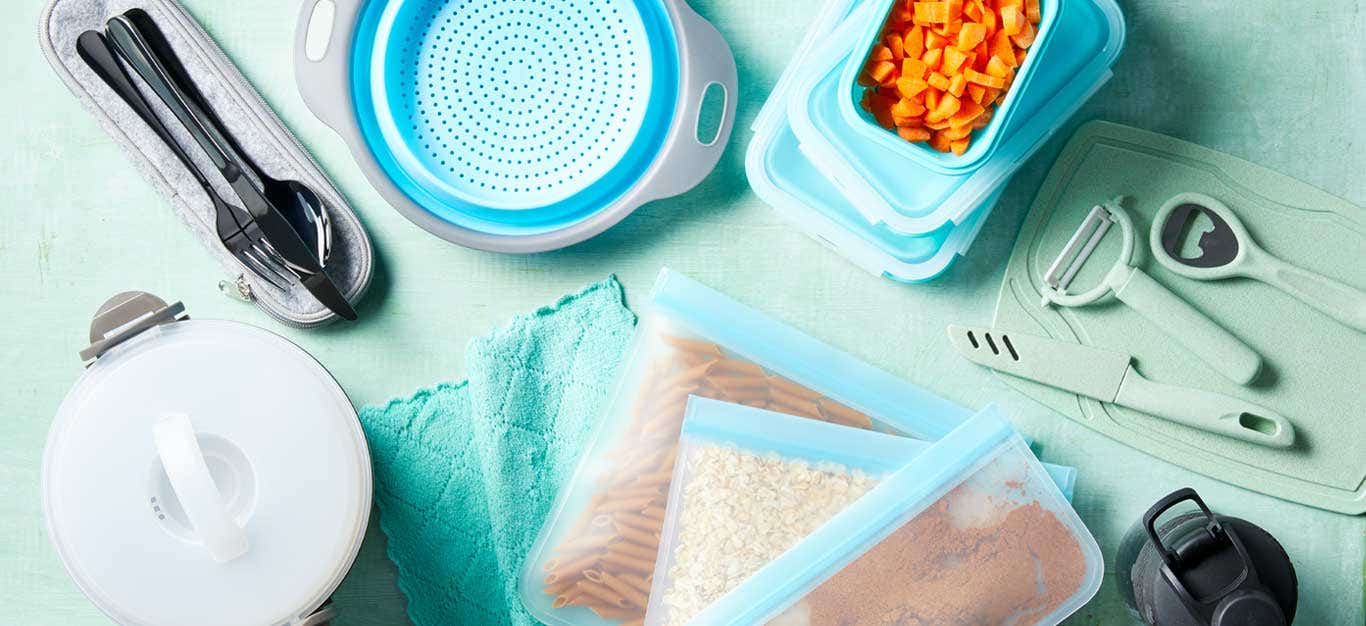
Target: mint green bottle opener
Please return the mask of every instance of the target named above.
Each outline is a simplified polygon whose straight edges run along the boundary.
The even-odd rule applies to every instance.
[[[1304,303],[1358,331],[1366,332],[1366,293],[1313,272],[1295,266],[1270,254],[1258,245],[1232,210],[1217,199],[1198,193],[1184,193],[1173,198],[1163,205],[1155,216],[1150,242],[1154,256],[1161,265],[1173,272],[1191,279],[1206,281],[1238,277],[1255,279],[1279,289]],[[1200,255],[1192,257],[1184,255],[1182,247],[1196,218],[1201,213],[1213,224],[1212,230],[1201,233],[1198,242]]]
[[[1256,378],[1261,369],[1261,357],[1243,342],[1157,282],[1137,267],[1139,251],[1135,244],[1135,227],[1120,198],[1093,208],[1043,276],[1043,306],[1079,307],[1095,303],[1111,295],[1154,324],[1217,372],[1236,383],[1246,385]],[[1100,284],[1082,293],[1067,293],[1068,286],[1112,225],[1118,225],[1122,235],[1122,248],[1119,258]]]

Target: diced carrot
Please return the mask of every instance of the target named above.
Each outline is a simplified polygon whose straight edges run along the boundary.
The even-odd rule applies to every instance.
[[[943,135],[942,131],[934,133],[929,142],[931,148],[941,152],[947,153],[951,151],[951,145],[952,141]]]
[[[927,82],[919,78],[914,78],[907,76],[903,76],[897,80],[896,83],[897,90],[901,97],[908,99],[913,98],[922,92],[929,86]]]
[[[940,72],[949,75],[958,73],[963,68],[969,57],[969,54],[954,46],[950,46],[943,49],[943,59],[940,68]]]
[[[932,135],[931,131],[922,127],[899,127],[897,133],[904,139],[911,142],[924,142],[929,141]]]
[[[1012,41],[1021,48],[1029,48],[1033,43],[1036,37],[1037,32],[1033,24],[1026,22],[1023,26],[1020,33],[1012,36]]]
[[[986,37],[986,27],[978,23],[970,23],[964,24],[959,32],[958,41],[958,48],[965,50],[971,50],[978,46]]]
[[[1001,17],[1001,31],[1006,33],[1011,36],[1015,36],[1023,32],[1024,27],[1027,22],[1025,15],[1020,9],[1012,6],[1008,6],[1001,9],[1000,13]]]
[[[949,42],[951,42],[956,39],[957,35],[963,24],[961,20],[954,20],[935,27],[930,31],[942,37]]]
[[[993,35],[999,30],[999,22],[996,12],[988,11],[983,14],[982,20],[979,22],[987,29],[988,37]]]
[[[902,61],[901,74],[901,78],[907,78],[922,79],[926,77],[928,70],[927,64],[922,60],[918,58],[907,58]]]
[[[943,49],[941,48],[928,50],[922,56],[922,60],[930,71],[936,71],[940,68],[943,55]]]
[[[879,125],[889,129],[894,128],[895,124],[891,113],[891,104],[887,99],[878,97],[872,100],[870,104],[872,114]]]
[[[968,19],[979,22],[984,11],[982,0],[970,0],[964,7],[964,14]]]
[[[956,74],[950,79],[950,83],[947,91],[956,97],[962,98],[967,84],[966,78],[961,74]]]
[[[974,83],[995,89],[1002,89],[1005,85],[1005,81],[1003,78],[977,72],[976,70],[968,69],[963,72],[969,82]]]
[[[986,127],[990,122],[993,116],[993,112],[988,110],[977,117],[972,124],[973,130],[979,130]]]
[[[895,65],[889,61],[879,61],[872,66],[868,71],[870,77],[875,81],[880,84],[892,76],[896,69]]]
[[[979,104],[970,100],[961,103],[960,110],[949,119],[952,126],[969,126],[974,120],[985,112],[985,108]]]
[[[927,123],[939,122],[947,120],[961,109],[961,101],[950,94],[945,94],[938,102],[936,106],[927,113],[925,118]]]
[[[914,18],[917,23],[924,24],[939,24],[949,20],[948,6],[946,2],[916,2],[914,5]]]
[[[975,69],[979,67],[984,71],[986,61],[991,57],[990,47],[985,40],[983,43],[979,44],[975,51],[975,60],[974,67]]]
[[[1001,58],[1003,61],[1012,67],[1018,66],[1018,61],[1016,57],[1014,45],[1007,34],[1003,31],[999,31],[993,38],[990,52],[992,56]]]
[[[865,87],[859,105],[879,123],[909,142],[928,142],[932,149],[963,155],[970,149],[973,132],[987,127],[993,116],[993,108],[1003,102],[1028,49],[1037,37],[1041,0],[895,0],[883,25],[880,40],[871,47],[866,65],[856,81]]]
[[[949,39],[933,30],[925,30],[925,46],[927,50],[941,49],[949,44]]]
[[[904,122],[900,121],[896,122],[898,126],[915,125],[919,125],[922,123],[919,118],[927,111],[924,105],[911,99],[903,98],[891,107],[891,112],[895,117],[908,119]]]
[[[967,125],[954,125],[950,119],[950,125],[948,129],[944,131],[947,138],[954,140],[960,140],[968,138],[971,134],[973,129]]]
[[[986,68],[986,73],[1009,81],[1013,78],[1013,70],[1008,64],[998,57],[994,56],[988,61]]]
[[[975,103],[980,105],[984,103],[985,92],[986,88],[980,85],[974,84],[968,84],[966,87],[966,92],[971,100]]]
[[[889,50],[893,61],[901,61],[905,56],[902,36],[896,33],[889,33],[884,36],[884,43]]]
[[[919,26],[912,26],[903,34],[903,50],[905,55],[910,58],[918,58],[923,55],[925,48],[924,30]]]
[[[946,130],[951,127],[949,122],[947,119],[930,122],[927,117],[923,127],[937,131],[942,130]]]

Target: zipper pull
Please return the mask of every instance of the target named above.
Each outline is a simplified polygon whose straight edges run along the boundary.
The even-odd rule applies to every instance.
[[[244,275],[238,274],[234,280],[220,280],[218,284],[219,290],[225,295],[233,299],[245,302],[250,302],[254,301],[254,294],[250,286],[246,281]]]

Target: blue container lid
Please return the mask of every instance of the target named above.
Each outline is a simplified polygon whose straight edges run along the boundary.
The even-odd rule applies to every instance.
[[[972,215],[961,224],[948,224],[935,231],[922,235],[909,236],[896,233],[885,225],[871,223],[800,152],[797,140],[784,119],[776,119],[767,124],[756,124],[756,134],[747,153],[746,168],[750,184],[757,195],[807,233],[868,272],[900,282],[917,283],[929,281],[945,272],[957,258],[968,250],[1004,189],[1004,184]]]
[[[850,47],[856,44],[862,21],[871,9],[868,3],[829,36],[827,42],[803,60],[798,60],[787,101],[789,121],[808,158],[828,178],[835,180],[842,192],[872,222],[886,224],[892,231],[905,234],[922,234],[939,229],[946,223],[962,223],[977,210],[985,199],[998,192],[1025,161],[1111,76],[1110,68],[1121,50],[1125,32],[1122,16],[1113,0],[1064,0],[1055,26],[1057,37],[1070,45],[1046,48],[1039,56],[1039,74],[1020,95],[1019,113],[1007,128],[1004,143],[992,158],[972,173],[951,175],[916,166],[897,153],[859,133],[839,111],[839,102],[848,96],[842,82],[840,65]]]
[[[1037,26],[1037,34],[1024,63],[1020,66],[1003,102],[997,107],[989,124],[974,134],[972,144],[963,155],[941,153],[921,143],[911,143],[879,125],[870,114],[856,106],[866,88],[857,84],[857,78],[865,67],[868,54],[881,39],[887,17],[892,8],[902,0],[877,0],[870,3],[876,7],[871,18],[860,17],[862,26],[844,63],[840,76],[841,91],[840,110],[849,125],[863,136],[916,163],[946,174],[966,174],[981,166],[993,155],[1007,135],[1005,131],[1019,108],[1018,104],[1037,73],[1050,70],[1040,66],[1040,54],[1056,39],[1053,35],[1064,0],[1040,0],[1042,20]]]

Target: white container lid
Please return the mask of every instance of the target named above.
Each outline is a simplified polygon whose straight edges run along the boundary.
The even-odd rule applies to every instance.
[[[50,431],[43,463],[42,493],[49,534],[67,570],[87,596],[110,617],[123,624],[279,624],[300,621],[324,603],[349,569],[363,538],[371,502],[369,454],[353,406],[326,370],[303,350],[279,336],[245,324],[221,321],[187,320],[147,323],[151,312],[138,316],[124,315],[108,334],[91,333],[102,355],[92,363],[62,403]],[[121,294],[100,310],[102,316],[128,302],[165,304],[146,294]]]

